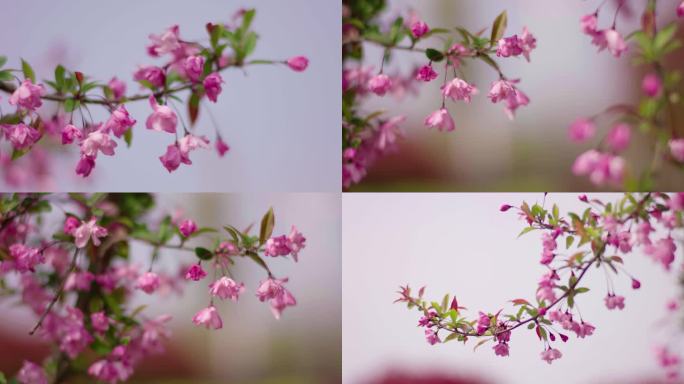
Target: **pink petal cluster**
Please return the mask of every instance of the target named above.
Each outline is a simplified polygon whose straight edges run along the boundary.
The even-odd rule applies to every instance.
[[[435,332],[431,329],[425,329],[425,336],[426,340],[430,345],[434,345],[441,342],[436,332]]]
[[[147,129],[162,132],[162,131],[171,133],[175,133],[178,121],[175,113],[168,105],[159,105],[156,99],[153,95],[150,95],[149,102],[153,112],[147,119],[146,124]]]
[[[197,82],[200,78],[203,73],[205,64],[205,60],[204,56],[197,55],[199,56],[190,56],[185,59],[184,66],[185,73],[188,78],[193,82]]]
[[[662,89],[663,85],[660,76],[654,73],[649,73],[644,76],[642,83],[642,90],[648,97],[655,98],[660,96]]]
[[[500,101],[505,101],[506,105],[505,110],[510,119],[514,118],[516,110],[521,106],[529,105],[529,98],[514,85],[519,81],[517,80],[511,80],[501,79],[492,83],[488,96],[493,103],[496,103]]]
[[[270,300],[271,309],[273,314],[276,319],[279,319],[283,310],[289,306],[293,306],[297,304],[296,300],[292,294],[282,285],[287,282],[288,278],[280,279],[275,279],[270,277],[266,280],[261,282],[256,292],[256,296],[263,302],[267,300]]]
[[[77,248],[81,248],[85,247],[89,240],[92,240],[93,245],[98,246],[101,244],[100,239],[108,235],[108,230],[96,224],[97,219],[93,217],[87,222],[83,221],[79,227],[74,230],[73,235],[75,239],[75,244]]]
[[[530,54],[532,50],[536,48],[536,39],[529,31],[527,27],[524,27],[521,36],[515,35],[510,37],[506,37],[499,40],[496,53],[498,57],[506,57],[523,55],[529,63],[530,59]]]
[[[298,261],[298,254],[305,246],[306,238],[297,230],[295,226],[292,226],[290,234],[270,238],[266,241],[264,255],[274,257],[291,255],[295,261]]]
[[[477,94],[478,92],[477,88],[472,85],[461,79],[456,77],[441,87],[443,96],[451,99],[455,101],[461,100],[467,102],[471,102],[471,96]]]
[[[222,320],[218,312],[214,306],[210,304],[210,306],[199,311],[192,319],[193,323],[199,326],[204,326],[208,329],[221,329],[223,325]]]
[[[98,360],[91,364],[88,370],[88,374],[101,381],[112,384],[128,380],[133,373],[133,365],[131,353],[128,351],[126,346],[120,345],[115,347],[106,359]]]
[[[17,89],[12,94],[9,99],[9,104],[28,111],[34,111],[42,105],[42,97],[45,93],[45,87],[41,84],[33,84],[32,79],[25,79]]]
[[[221,84],[223,83],[223,79],[218,72],[215,72],[210,74],[204,79],[203,84],[205,92],[210,101],[215,103],[222,90]]]
[[[625,298],[624,297],[609,293],[604,299],[606,307],[610,310],[619,309],[619,310],[623,310],[625,306],[624,302]]]
[[[214,282],[209,285],[209,291],[212,296],[218,297],[223,300],[230,299],[237,302],[239,297],[245,290],[244,283],[237,283],[233,280],[225,276]]]
[[[197,226],[194,220],[188,219],[182,221],[178,227],[179,230],[181,234],[185,237],[187,237],[197,231]]]
[[[644,247],[644,252],[649,256],[655,261],[661,263],[666,270],[670,270],[672,264],[675,258],[675,253],[677,248],[674,241],[672,237],[667,237],[657,241],[653,244],[649,244]]]
[[[588,175],[590,179],[594,184],[601,185],[607,182],[615,184],[621,184],[624,174],[625,162],[622,157],[600,152],[593,149],[585,152],[578,156],[572,167],[573,173],[578,176]]]
[[[422,37],[429,32],[429,27],[424,21],[418,20],[411,24],[410,29],[413,36],[413,37],[417,39]]]
[[[139,81],[144,81],[148,83],[155,88],[159,88],[164,86],[166,81],[166,75],[165,70],[156,66],[140,66],[133,76],[134,80]]]
[[[416,75],[416,79],[420,81],[428,82],[433,80],[437,78],[438,76],[437,72],[435,71],[434,70],[431,64],[430,64],[420,67]]]
[[[113,77],[107,84],[109,88],[112,92],[113,99],[118,101],[122,99],[125,95],[126,89],[126,84],[122,81],[116,77]]]
[[[40,132],[36,129],[23,123],[19,123],[14,125],[0,125],[0,127],[6,138],[11,144],[14,149],[19,150],[27,149],[37,142],[41,137]]]
[[[583,118],[579,118],[573,122],[570,127],[568,133],[570,140],[577,142],[582,142],[592,138],[596,132],[596,127],[594,123],[591,119]]]
[[[302,72],[306,70],[308,66],[309,62],[308,58],[304,56],[296,56],[287,60],[287,62],[286,62],[290,69],[297,72]]]
[[[161,283],[160,277],[156,273],[150,272],[146,272],[137,279],[135,288],[139,289],[148,294],[152,294],[155,291],[160,287]]]
[[[671,139],[668,144],[671,154],[674,159],[679,162],[684,163],[684,139]]]
[[[384,96],[390,89],[392,85],[391,79],[385,74],[381,73],[371,78],[368,82],[368,89],[372,92],[379,96]]]
[[[185,275],[185,279],[188,280],[198,281],[204,278],[207,274],[203,269],[201,265],[202,264],[193,264],[188,270]]]
[[[559,359],[562,357],[562,353],[558,350],[554,348],[549,347],[541,353],[541,359],[545,361],[549,364],[550,364],[555,360]]]
[[[42,367],[32,362],[24,360],[22,366],[17,376],[18,382],[22,384],[48,384],[48,380],[45,372]]]
[[[103,132],[111,132],[117,137],[122,137],[125,132],[129,129],[133,127],[137,120],[131,118],[127,110],[123,104],[116,109],[112,113],[109,118],[105,123],[103,127]]]
[[[152,56],[158,56],[171,53],[181,48],[179,32],[179,25],[173,25],[160,35],[151,34],[149,37],[152,43],[147,48],[148,53]]]
[[[63,145],[72,143],[75,141],[79,141],[83,139],[83,132],[72,124],[67,124],[62,128],[61,135],[61,141]]]
[[[428,128],[432,128],[436,127],[441,131],[449,132],[455,130],[455,125],[453,120],[451,116],[446,108],[441,108],[434,112],[427,117],[424,122]]]
[[[616,152],[620,152],[624,150],[629,146],[631,138],[631,128],[628,124],[624,123],[619,123],[612,128],[609,132],[606,138],[606,143],[612,150]]]
[[[106,315],[105,311],[98,311],[100,312],[95,312],[90,315],[91,323],[92,327],[96,332],[103,333],[107,331],[110,323],[110,319]]]

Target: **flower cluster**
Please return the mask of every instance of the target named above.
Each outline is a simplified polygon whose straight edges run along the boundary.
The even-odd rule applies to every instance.
[[[247,290],[244,283],[235,281],[231,271],[238,259],[250,260],[265,270],[267,276],[254,290],[259,301],[268,301],[275,318],[280,318],[285,308],[296,305],[295,297],[285,286],[289,278],[275,278],[265,258],[290,255],[295,259],[305,246],[306,239],[294,226],[289,235],[272,236],[275,220],[272,208],[265,214],[257,237],[228,225],[224,236],[215,228],[200,227],[192,220],[168,215],[156,224],[147,224],[146,218],[155,203],[153,197],[145,194],[106,194],[82,195],[78,194],[49,196],[29,194],[0,196],[0,283],[34,313],[38,319],[30,334],[37,334],[55,346],[55,353],[40,364],[27,360],[15,378],[22,384],[61,382],[74,375],[87,374],[98,381],[114,383],[129,379],[138,363],[147,355],[163,352],[163,342],[171,336],[167,327],[172,318],[168,315],[147,316],[142,307],[130,309],[129,300],[136,294],[165,296],[171,293],[182,293],[184,283],[206,281],[208,274],[202,266],[213,268],[213,277],[206,287],[209,305],[192,317],[193,324],[211,329],[221,329],[223,324],[215,299],[236,301]],[[162,272],[156,262],[162,249],[172,249],[189,253],[195,261],[190,265],[179,265],[175,272]],[[128,250],[132,242],[145,243],[152,249],[149,266],[145,268],[128,260]],[[56,203],[66,212],[57,232],[48,232],[47,213]],[[188,246],[190,242],[209,242],[213,239],[214,249],[197,246]]]
[[[673,22],[661,28],[656,25],[657,0],[645,1],[640,28],[625,37],[616,28],[618,17],[625,9],[626,0],[620,0],[617,5],[610,28],[600,29],[600,16],[610,11],[603,11],[606,2],[601,2],[596,11],[581,18],[580,27],[583,33],[589,36],[600,51],[606,49],[618,59],[628,50],[628,42],[634,42],[634,62],[645,69],[641,84],[642,97],[638,105],[620,104],[609,107],[594,116],[577,118],[569,127],[568,137],[571,141],[579,143],[590,141],[597,135],[599,125],[609,126],[595,147],[587,150],[577,157],[571,171],[578,176],[587,176],[593,184],[600,186],[605,184],[643,190],[653,189],[654,178],[664,160],[679,168],[684,164],[684,139],[677,123],[674,110],[679,103],[679,75],[677,71],[668,69],[668,57],[682,45],[676,37],[678,26]],[[648,136],[653,158],[650,166],[640,171],[630,169],[624,155],[637,133]],[[682,13],[680,4],[676,14]]]
[[[455,130],[455,122],[447,107],[446,100],[469,103],[474,95],[478,95],[478,88],[466,80],[462,65],[467,61],[481,61],[494,69],[497,79],[491,83],[488,96],[492,103],[502,102],[507,116],[513,120],[517,108],[529,104],[529,97],[518,88],[519,79],[508,79],[502,72],[495,58],[523,57],[529,62],[531,53],[536,47],[536,39],[525,26],[520,34],[504,36],[507,23],[507,15],[504,11],[493,21],[489,37],[482,36],[484,31],[472,33],[463,28],[448,29],[431,27],[412,12],[406,17],[398,17],[388,24],[379,20],[385,5],[385,1],[343,1],[343,121],[342,125],[343,137],[342,171],[344,188],[348,188],[361,180],[376,157],[394,148],[395,141],[402,136],[399,126],[404,120],[403,116],[384,118],[381,111],[365,114],[361,105],[362,101],[372,95],[382,97],[393,95],[400,98],[409,93],[416,93],[417,83],[429,83],[441,76],[435,66],[443,67],[443,79],[441,89],[441,106],[424,119],[425,126],[447,132]],[[388,73],[387,68],[393,52],[402,50],[422,54],[427,61],[407,75]],[[363,64],[365,45],[377,45],[384,49],[379,70]],[[419,48],[419,43],[430,42],[430,37],[443,34],[450,43],[443,47]]]
[[[583,212],[561,216],[558,205],[548,209],[542,204],[529,205],[524,203],[517,207],[506,204],[499,209],[504,212],[514,209],[526,225],[520,235],[535,231],[541,232],[541,255],[539,262],[547,269],[538,282],[534,300],[518,299],[511,300],[514,311],[507,313],[502,310],[494,313],[480,311],[476,318],[469,319],[455,297],[446,294],[441,302],[424,300],[425,286],[415,296],[408,286],[400,288],[398,302],[406,303],[410,309],[414,308],[423,313],[417,324],[425,329],[426,341],[432,345],[455,340],[466,342],[471,338],[480,339],[477,347],[487,342],[493,342],[492,348],[496,356],[509,356],[512,331],[523,327],[533,330],[543,345],[541,359],[550,364],[563,356],[558,344],[568,342],[570,333],[580,340],[592,336],[597,328],[586,319],[576,306],[576,300],[591,289],[581,284],[591,267],[602,267],[606,270],[607,292],[604,300],[607,310],[626,310],[626,297],[615,291],[611,271],[616,276],[629,278],[633,289],[638,290],[642,283],[623,267],[625,256],[639,251],[667,271],[671,270],[676,258],[677,248],[675,232],[681,232],[684,227],[684,193],[673,194],[650,193],[639,196],[625,194],[618,202],[606,202],[595,199],[591,200],[584,195],[578,198],[588,206]],[[680,358],[668,345],[659,346],[657,355],[660,363],[667,371],[667,375],[674,378],[679,374]]]
[[[175,25],[158,35],[152,33],[147,50],[148,56],[166,60],[159,65],[143,65],[134,72],[133,79],[149,93],[127,94],[127,84],[115,76],[106,84],[91,80],[81,72],[67,70],[61,65],[56,67],[53,80],[44,81],[55,93],[48,93],[45,85],[37,82],[35,74],[29,63],[22,61],[22,70],[2,69],[7,60],[0,56],[0,89],[10,94],[8,102],[17,109],[14,114],[0,116],[0,137],[8,142],[12,154],[6,157],[12,162],[32,151],[45,136],[45,142],[56,141],[64,145],[73,144],[79,147],[80,157],[75,168],[75,173],[87,178],[94,169],[98,155],[114,156],[118,145],[116,139],[122,139],[130,147],[137,120],[129,115],[124,104],[148,99],[152,110],[144,124],[148,130],[168,133],[174,136],[174,140],[159,159],[168,172],[173,172],[182,164],[192,164],[190,153],[197,149],[209,149],[212,144],[206,136],[196,132],[195,126],[201,106],[205,98],[212,103],[216,103],[226,84],[220,72],[230,68],[241,68],[255,64],[281,64],[299,73],[308,67],[308,59],[302,55],[285,60],[248,60],[255,49],[258,35],[250,28],[256,11],[252,9],[240,9],[232,18],[230,23],[207,24],[208,45],[181,37],[179,25]],[[223,157],[229,150],[218,128],[214,126],[214,146],[219,156]],[[94,121],[89,108],[94,105],[100,105],[108,110],[109,116],[105,121]],[[38,110],[46,101],[58,103],[57,113],[48,118],[40,115]],[[180,92],[189,92],[186,100],[189,124],[179,114],[176,103],[184,103],[179,96]],[[22,170],[16,168],[4,173],[6,180],[16,185],[26,181],[27,177],[18,178],[13,174]],[[20,81],[14,72],[23,72],[24,79]],[[81,117],[79,125],[74,120],[75,112]],[[34,173],[25,168],[23,173]]]

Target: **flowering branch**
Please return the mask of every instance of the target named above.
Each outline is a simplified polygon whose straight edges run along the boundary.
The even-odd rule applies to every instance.
[[[444,62],[444,79],[442,85],[442,102],[440,108],[425,118],[425,126],[449,132],[455,130],[455,125],[446,105],[446,100],[470,102],[472,96],[478,94],[478,88],[466,81],[461,66],[470,60],[482,62],[495,71],[497,79],[491,85],[488,96],[493,103],[504,102],[507,115],[512,119],[517,109],[529,103],[529,99],[517,86],[519,79],[510,79],[505,76],[494,57],[503,58],[523,56],[529,62],[531,50],[536,49],[536,39],[525,27],[520,35],[504,36],[507,24],[507,15],[505,11],[498,15],[491,26],[489,36],[484,36],[486,29],[474,33],[465,28],[431,28],[415,14],[396,18],[386,27],[378,19],[385,6],[385,1],[343,1],[343,126],[343,182],[345,189],[360,181],[375,158],[393,147],[396,139],[402,135],[399,126],[405,119],[403,115],[386,119],[382,111],[365,113],[361,105],[362,100],[372,94],[382,97],[389,93],[401,97],[407,92],[415,91],[415,82],[430,82],[438,78],[438,74],[433,67],[433,63]],[[400,75],[388,75],[385,70],[386,63],[391,62],[393,51],[406,51],[423,55],[429,61],[407,77]],[[370,66],[364,66],[364,46],[367,42],[384,48],[379,71]],[[430,37],[441,37],[444,41],[441,47],[430,44],[425,48],[416,46],[431,41]]]
[[[495,342],[493,349],[497,356],[508,356],[511,337],[515,330],[525,326],[530,330],[534,329],[537,337],[545,345],[540,357],[549,363],[561,357],[562,353],[552,345],[558,336],[563,343],[570,338],[558,328],[575,333],[579,339],[591,336],[596,328],[584,319],[577,308],[576,299],[590,289],[580,285],[592,266],[603,268],[606,273],[608,292],[604,302],[609,310],[625,308],[625,298],[616,294],[608,271],[631,278],[633,289],[639,289],[642,283],[627,272],[623,265],[623,258],[616,253],[629,254],[637,247],[669,271],[675,259],[676,245],[673,239],[673,231],[684,229],[684,194],[669,195],[658,193],[647,193],[638,198],[629,193],[615,203],[609,203],[580,196],[580,200],[589,206],[581,213],[568,212],[567,217],[562,217],[558,206],[554,205],[550,210],[539,204],[529,206],[526,202],[517,207],[503,205],[500,210],[505,212],[514,208],[527,223],[520,235],[535,231],[542,231],[542,250],[540,263],[548,268],[538,284],[535,303],[522,299],[510,300],[516,310],[507,314],[501,310],[495,313],[480,311],[476,320],[465,317],[465,307],[459,306],[455,296],[445,295],[441,302],[424,300],[425,286],[414,296],[408,285],[400,288],[398,302],[406,303],[409,309],[415,308],[422,313],[418,325],[425,328],[425,337],[431,345],[457,340],[465,343],[471,338],[480,339],[475,348],[489,341]],[[669,376],[676,376],[680,368],[679,358],[665,345],[658,349],[658,358]],[[661,227],[667,234],[662,238],[653,240],[654,226]],[[560,251],[558,243],[563,239],[569,254]],[[443,340],[440,333],[447,333]]]
[[[194,325],[216,330],[223,327],[217,300],[237,301],[246,290],[245,284],[236,281],[231,271],[238,258],[247,259],[266,271],[265,276],[254,293],[261,302],[268,302],[275,319],[279,318],[285,309],[298,303],[286,286],[288,278],[277,278],[266,260],[291,256],[295,262],[307,241],[294,225],[289,235],[274,236],[275,214],[270,208],[261,220],[258,234],[252,235],[249,229],[241,231],[230,225],[224,226],[223,233],[212,227],[199,227],[192,219],[183,219],[177,215],[165,215],[158,223],[149,224],[146,218],[154,206],[154,197],[146,194],[76,194],[51,196],[31,194],[27,195],[0,195],[0,218],[7,223],[0,231],[0,284],[10,296],[20,296],[22,303],[32,309],[38,320],[28,334],[38,334],[55,344],[56,353],[40,365],[27,361],[17,375],[18,383],[47,383],[48,377],[58,384],[72,377],[87,374],[98,380],[113,383],[126,380],[132,375],[135,365],[146,355],[163,351],[163,343],[170,335],[165,325],[172,319],[167,314],[151,318],[143,313],[145,307],[129,308],[128,304],[133,294],[164,295],[174,292],[181,293],[183,283],[204,280],[208,274],[205,267],[212,268],[214,277],[207,290],[208,305],[192,317]],[[181,265],[175,273],[162,272],[157,264],[162,249],[184,250],[194,256],[190,265]],[[129,262],[130,244],[134,241],[148,244],[151,249],[148,267]],[[64,212],[62,228],[52,233],[43,213],[50,212],[55,204]],[[87,370],[80,368],[84,359],[89,362]]]
[[[49,172],[34,172],[21,179],[14,174],[27,170],[13,163],[18,159],[36,150],[39,154],[34,154],[32,158],[41,162],[36,165],[27,164],[23,167],[44,168],[48,167],[37,143],[59,142],[63,145],[76,144],[80,150],[80,159],[76,167],[76,174],[88,177],[95,166],[98,154],[113,156],[118,145],[112,136],[123,139],[128,147],[132,142],[132,129],[137,122],[127,111],[125,104],[136,101],[148,100],[153,111],[146,121],[145,127],[149,130],[174,134],[175,139],[159,159],[168,172],[173,172],[182,164],[192,164],[189,153],[199,148],[208,149],[211,143],[207,136],[199,134],[194,127],[200,112],[200,102],[205,98],[215,104],[223,90],[222,72],[229,68],[242,69],[254,65],[284,65],[297,72],[305,71],[309,60],[302,55],[285,60],[261,60],[249,59],[256,47],[258,36],[251,28],[255,9],[241,9],[233,17],[230,23],[206,24],[209,45],[182,39],[177,24],[160,35],[150,35],[151,44],[146,49],[151,57],[168,57],[169,61],[160,66],[152,65],[140,67],[134,74],[135,81],[150,92],[126,95],[126,83],[115,77],[105,84],[89,78],[81,72],[67,69],[59,64],[54,71],[54,78],[45,82],[54,92],[48,93],[45,86],[37,82],[35,72],[27,61],[21,60],[21,69],[3,69],[8,58],[0,56],[0,91],[10,94],[9,104],[16,107],[15,113],[4,115],[0,112],[0,138],[4,137],[9,144],[11,155],[0,154],[0,161],[5,167],[6,178],[9,183],[18,185],[31,176],[46,176]],[[216,151],[222,157],[230,150],[213,118]],[[89,105],[103,106],[111,116],[104,122],[93,121]],[[37,113],[44,101],[57,102],[57,109],[49,119]],[[188,124],[180,117],[175,102],[184,103],[187,107]],[[80,128],[73,120],[77,111],[81,118]],[[184,101],[179,96],[181,92],[190,92]],[[177,127],[180,120],[183,130],[180,136]]]

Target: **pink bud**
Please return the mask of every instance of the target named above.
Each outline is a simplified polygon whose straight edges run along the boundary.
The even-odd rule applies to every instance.
[[[429,27],[425,22],[421,21],[417,21],[412,24],[410,28],[412,33],[415,38],[419,38],[423,36],[429,32]]]
[[[676,12],[678,17],[684,17],[684,0],[678,5]]]
[[[645,75],[642,81],[642,89],[645,94],[649,97],[653,98],[658,96],[661,92],[662,88],[662,82],[659,76],[653,73],[648,73],[650,74]]]
[[[607,143],[610,148],[617,152],[621,152],[628,147],[631,139],[631,130],[630,126],[624,123],[622,123],[613,127],[607,136]]]
[[[500,208],[501,213],[502,212],[505,212],[512,208],[512,206],[507,204],[503,204]]]
[[[632,288],[635,289],[639,289],[641,286],[641,284],[639,280],[633,278],[632,281]]]
[[[309,61],[307,57],[303,56],[297,56],[291,58],[287,60],[287,64],[292,70],[297,72],[301,72],[307,69]]]
[[[190,219],[186,219],[178,226],[179,230],[184,237],[188,237],[189,236],[197,230],[197,226],[195,222],[194,221]]]
[[[678,161],[679,162],[684,163],[684,139],[671,139],[669,142],[669,146],[672,157]]]
[[[384,96],[390,89],[392,84],[391,80],[387,75],[383,74],[379,74],[370,79],[368,83],[368,88],[374,93],[379,96]]]
[[[220,157],[222,157],[229,151],[230,147],[223,141],[221,137],[218,137],[215,144],[216,149]]]

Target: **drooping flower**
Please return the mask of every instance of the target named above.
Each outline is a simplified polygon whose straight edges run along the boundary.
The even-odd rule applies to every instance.
[[[105,359],[98,360],[91,364],[88,370],[88,374],[94,377],[100,381],[107,382],[111,384],[114,384],[120,381],[127,381],[133,373],[133,365],[131,353],[128,349],[129,347],[121,345],[117,345]]]
[[[673,158],[679,162],[680,162],[684,163],[684,139],[671,139],[668,144],[669,146],[670,152]]]
[[[90,132],[80,143],[81,154],[87,157],[96,158],[99,151],[104,155],[111,156],[115,154],[114,150],[117,146],[117,144],[107,133],[100,129],[95,130]]]
[[[245,290],[244,283],[238,283],[225,276],[214,282],[209,285],[209,291],[212,296],[218,297],[224,300],[226,299],[230,299],[234,301],[237,301],[239,297]]]
[[[286,256],[290,254],[289,239],[284,235],[279,236],[270,238],[266,241],[264,255],[272,257],[282,256]]]
[[[288,240],[288,245],[291,254],[296,263],[298,260],[298,254],[305,246],[306,239],[297,229],[294,225],[291,227],[291,231],[287,238]]]
[[[9,99],[9,104],[30,111],[34,111],[42,105],[42,101],[41,97],[45,94],[45,89],[42,84],[34,84],[31,79],[25,79],[17,89],[12,94]]]
[[[48,384],[47,377],[42,367],[30,361],[24,360],[23,364],[17,376],[18,382],[22,384]]]
[[[181,153],[177,145],[176,144],[172,144],[167,147],[167,151],[161,156],[159,158],[164,167],[168,170],[169,173],[175,170],[179,167],[182,160]]]
[[[304,71],[307,69],[309,62],[308,58],[304,56],[296,56],[287,60],[287,64],[292,71],[300,72]]]
[[[92,281],[96,278],[94,276],[91,272],[85,271],[74,271],[69,274],[66,279],[64,285],[64,289],[68,291],[71,290],[75,290],[86,291],[90,289]]]
[[[642,91],[649,97],[654,98],[659,96],[662,90],[662,81],[658,75],[654,73],[650,73],[645,75],[642,81]]]
[[[14,125],[3,125],[5,135],[15,149],[20,150],[28,148],[37,142],[41,137],[40,132],[36,129],[23,123],[19,123]]]
[[[441,131],[445,131],[447,132],[455,130],[455,125],[453,120],[446,108],[441,108],[428,116],[425,120],[424,124],[430,128],[436,127]]]
[[[184,67],[185,73],[189,79],[193,82],[197,82],[200,78],[203,73],[205,64],[205,60],[204,56],[199,55],[195,56],[190,56],[185,59],[184,63]]]
[[[93,245],[98,246],[101,244],[100,239],[108,235],[107,229],[100,226],[96,223],[97,219],[93,217],[87,222],[83,221],[79,227],[74,230],[73,235],[75,239],[75,244],[77,248],[81,248],[85,247],[89,240],[92,240]]]
[[[215,147],[220,157],[223,157],[230,149],[230,147],[223,141],[221,137],[218,137],[215,142]]]
[[[582,142],[589,139],[593,137],[596,131],[596,127],[593,121],[589,119],[583,118],[579,118],[572,123],[569,129],[568,134],[569,138],[573,141],[578,142]]]
[[[210,74],[204,79],[203,84],[206,94],[210,101],[217,102],[217,97],[222,91],[221,85],[224,81],[218,72],[215,72]]]
[[[104,311],[100,311],[91,314],[90,316],[92,328],[96,331],[102,333],[106,332],[108,330],[110,321],[105,312]]]
[[[649,244],[644,247],[644,252],[649,256],[655,261],[661,263],[666,270],[670,270],[671,265],[675,258],[675,253],[677,248],[672,237],[667,237],[657,241],[653,244]]]
[[[184,137],[178,140],[178,148],[180,152],[182,162],[186,164],[192,164],[192,163],[189,157],[190,152],[200,148],[206,149],[210,147],[209,141],[206,137],[202,136],[196,136],[192,134],[186,134]]]
[[[494,344],[493,350],[495,351],[495,355],[503,357],[509,356],[509,348],[508,344],[501,342],[495,345]]]
[[[284,288],[283,284],[289,280],[287,278],[281,279],[268,278],[268,279],[261,282],[256,292],[256,295],[261,302],[272,299],[282,294]]]
[[[384,96],[388,92],[392,85],[391,79],[386,75],[381,73],[371,78],[368,82],[368,89],[372,92],[379,96]]]
[[[595,328],[595,327],[587,322],[582,321],[584,322],[581,322],[577,331],[576,330],[577,337],[582,338],[593,335]]]
[[[114,100],[119,100],[125,96],[126,88],[126,84],[122,81],[117,78],[118,77],[114,77],[108,82],[108,86],[112,92],[112,96]]]
[[[204,326],[208,329],[221,329],[223,325],[221,318],[218,312],[214,306],[210,304],[210,306],[199,311],[192,319],[193,323],[199,326]]]
[[[115,136],[120,138],[127,130],[133,127],[136,122],[136,120],[130,117],[130,116],[124,105],[120,105],[117,109],[113,111],[110,117],[104,125],[102,129],[106,132],[112,132]]]
[[[179,33],[179,25],[173,25],[160,35],[149,34],[149,39],[153,42],[147,48],[148,53],[152,56],[156,57],[164,54],[171,53],[181,48]]]
[[[483,335],[489,328],[491,324],[491,322],[490,317],[486,314],[482,312],[479,312],[477,324],[477,330],[476,330],[478,335]]]
[[[558,350],[550,347],[549,348],[542,352],[541,355],[541,359],[545,361],[549,364],[551,364],[553,360],[554,360],[558,359],[562,357],[562,353]]]
[[[434,345],[441,342],[441,341],[436,333],[431,329],[426,329],[425,332],[426,341],[431,345]]]
[[[618,296],[614,294],[608,294],[605,298],[605,304],[608,309],[612,310],[616,309],[623,310],[625,306],[624,302],[625,298],[622,296]]]
[[[161,282],[159,277],[156,273],[150,272],[146,272],[137,279],[135,287],[143,291],[148,294],[151,294],[159,288]]]
[[[455,78],[449,82],[442,87],[442,94],[446,97],[450,98],[454,101],[462,100],[466,102],[471,102],[471,96],[477,94],[478,92],[477,88],[463,80],[459,78]]]
[[[402,135],[399,125],[405,121],[406,117],[404,116],[395,116],[386,121],[383,121],[378,127],[378,133],[376,143],[376,148],[383,151],[394,143],[398,137],[401,137]]]
[[[38,249],[26,246],[20,243],[16,243],[9,246],[10,256],[14,263],[14,268],[19,272],[33,271],[36,265],[44,263],[45,259],[43,253]]]
[[[627,124],[621,123],[614,126],[610,131],[607,136],[606,141],[607,145],[615,152],[621,152],[629,146],[631,138],[631,127]]]
[[[599,152],[597,150],[591,149],[579,155],[572,166],[572,172],[576,175],[580,176],[585,175],[589,175],[590,179],[594,184],[599,185],[609,182],[617,184],[621,183],[624,175],[625,160],[621,157]]]
[[[148,83],[155,88],[159,88],[164,86],[166,81],[166,75],[163,69],[155,66],[142,66],[135,72],[133,76],[134,80],[139,81],[144,81]]]
[[[76,217],[72,216],[67,216],[64,223],[63,229],[64,233],[69,235],[73,235],[74,231],[79,227],[81,223],[80,222]]]
[[[414,22],[413,22],[410,27],[413,37],[417,39],[420,38],[429,32],[429,27],[424,21],[418,20]]]
[[[80,140],[83,138],[83,134],[81,130],[71,124],[66,124],[68,125],[64,126],[61,132],[61,138],[62,144],[71,144],[76,140]]]
[[[201,265],[202,264],[193,264],[188,270],[185,275],[185,279],[188,280],[198,281],[204,278],[207,274],[203,269]]]
[[[517,35],[513,35],[513,36],[501,38],[498,43],[496,54],[500,57],[504,57],[517,56],[523,53],[521,42]]]
[[[493,103],[496,103],[500,101],[505,100],[512,94],[515,92],[515,86],[512,81],[501,79],[492,83],[488,96]]]
[[[627,50],[627,46],[622,35],[614,29],[608,29],[603,32],[604,37],[606,46],[613,56],[618,58]]]
[[[196,224],[193,220],[189,219],[185,219],[178,227],[178,228],[181,234],[185,237],[187,237],[197,231],[197,226]]]
[[[593,14],[588,14],[582,17],[580,21],[581,28],[583,32],[588,35],[593,36],[597,33],[597,28],[598,22],[596,13],[591,13]]]
[[[423,65],[418,71],[416,75],[416,79],[422,81],[428,82],[433,80],[437,78],[438,76],[437,72],[433,69],[432,65]]]
[[[93,157],[87,156],[82,155],[77,165],[75,170],[76,174],[80,175],[84,177],[88,177],[92,171],[95,166],[95,160]]]
[[[146,125],[147,129],[158,131],[163,131],[175,134],[178,121],[175,113],[168,105],[158,105],[156,98],[152,95],[150,95],[149,102],[154,112],[147,118]]]

